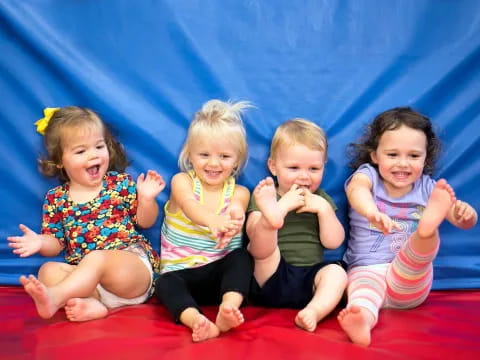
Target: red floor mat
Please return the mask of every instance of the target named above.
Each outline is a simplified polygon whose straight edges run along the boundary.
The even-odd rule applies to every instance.
[[[370,347],[364,348],[350,343],[340,328],[335,318],[338,311],[321,323],[314,333],[308,333],[295,327],[293,321],[296,311],[287,309],[277,310],[248,306],[243,309],[246,321],[242,326],[219,338],[196,344],[191,343],[190,332],[183,326],[172,323],[165,309],[153,303],[115,310],[108,318],[84,323],[72,323],[66,320],[62,311],[49,320],[43,320],[38,317],[32,300],[19,287],[0,287],[0,359],[132,359],[136,360],[151,359],[183,359],[208,360],[225,359],[231,360],[330,359],[480,359],[480,291],[437,291],[432,293],[424,304],[417,309],[405,311],[383,310],[379,322],[372,335],[373,339]],[[215,307],[207,307],[204,312],[208,317],[215,318]]]

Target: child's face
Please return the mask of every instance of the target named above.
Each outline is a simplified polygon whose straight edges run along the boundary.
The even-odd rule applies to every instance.
[[[394,130],[384,132],[381,137],[376,151],[371,153],[371,158],[373,163],[377,164],[380,175],[382,178],[388,195],[394,197],[401,197],[411,190],[415,181],[422,175],[427,153],[427,140],[424,132],[406,126],[402,126]]]
[[[222,187],[225,181],[233,172],[238,163],[237,150],[227,139],[202,139],[194,140],[190,148],[189,159],[196,174],[204,185],[215,187]]]
[[[323,178],[325,159],[325,155],[324,151],[317,150],[313,150],[301,144],[289,145],[280,146],[274,158],[269,158],[268,165],[270,172],[277,178],[278,186],[278,194],[283,195],[289,191],[293,184],[307,189],[311,192],[316,191],[319,187]]]
[[[80,186],[86,188],[94,188],[102,184],[103,177],[107,172],[109,164],[109,153],[103,135],[102,129],[95,127],[81,128],[67,129],[65,133],[62,137],[63,152],[61,165],[64,169],[70,181],[71,186]]]

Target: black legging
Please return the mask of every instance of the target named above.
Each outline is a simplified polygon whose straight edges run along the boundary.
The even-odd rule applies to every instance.
[[[221,303],[222,298],[225,293],[233,291],[242,294],[245,300],[247,297],[253,272],[253,260],[250,254],[244,249],[240,248],[233,251],[221,259],[200,267],[169,272],[161,275],[158,279],[155,286],[155,292],[156,296],[166,307],[173,316],[175,321],[178,322],[181,314],[184,310],[190,307],[195,308],[201,313],[200,305],[217,305]]]

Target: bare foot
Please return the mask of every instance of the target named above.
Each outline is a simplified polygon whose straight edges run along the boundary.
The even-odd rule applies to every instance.
[[[78,322],[92,320],[106,317],[108,313],[107,307],[98,300],[94,298],[90,297],[91,298],[73,298],[68,300],[65,307],[65,311],[67,319],[71,321]]]
[[[192,330],[192,339],[194,342],[198,342],[206,340],[213,338],[218,337],[220,333],[220,331],[217,326],[203,315],[199,313],[193,323]]]
[[[42,283],[33,275],[29,275],[29,277],[21,276],[20,279],[21,284],[23,285],[25,290],[33,299],[37,309],[39,316],[45,319],[51,318],[58,310],[61,306],[56,303],[53,298],[48,288]]]
[[[424,210],[418,225],[417,231],[418,237],[425,238],[433,236],[447,215],[450,209],[456,200],[454,191],[451,186],[447,183],[445,179],[441,179],[437,181]]]
[[[350,306],[342,310],[339,314],[337,318],[341,326],[352,342],[359,345],[368,346],[371,341],[371,330],[374,319],[372,314],[367,309],[354,305],[350,305]]]
[[[238,308],[228,305],[220,305],[219,312],[218,312],[215,324],[221,332],[225,332],[240,325],[244,322],[244,318],[242,313]]]
[[[278,229],[283,226],[284,216],[281,212],[278,207],[276,195],[276,190],[273,179],[271,177],[267,177],[259,182],[259,183],[254,190],[254,195],[256,203],[263,216],[266,220],[273,228]]]
[[[317,313],[314,308],[308,307],[305,308],[298,312],[295,318],[295,322],[297,326],[305,330],[310,332],[314,332],[316,328],[318,322],[317,317]]]

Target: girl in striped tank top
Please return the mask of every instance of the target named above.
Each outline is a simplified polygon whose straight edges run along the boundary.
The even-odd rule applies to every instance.
[[[444,218],[461,229],[469,229],[477,223],[477,213],[468,203],[456,199],[453,189],[444,179],[435,181],[430,177],[439,148],[438,140],[434,133],[429,119],[408,107],[391,109],[378,115],[368,128],[362,143],[352,145],[356,155],[351,164],[357,170],[346,182],[345,188],[350,207],[350,237],[344,259],[348,265],[348,305],[337,317],[341,326],[353,343],[368,346],[371,340],[371,331],[378,321],[379,308],[408,309],[420,305],[428,296],[433,280],[433,263],[440,244],[438,229]]]
[[[241,111],[250,105],[246,102],[233,103],[211,100],[204,104],[190,125],[186,141],[180,154],[179,165],[182,171],[172,178],[170,199],[164,207],[165,217],[161,233],[161,275],[156,284],[156,294],[175,319],[191,329],[193,341],[198,342],[217,336],[245,322],[240,307],[247,295],[253,270],[253,262],[246,250],[242,247],[242,230],[250,194],[248,189],[235,183],[235,178],[244,167],[247,157],[247,146],[245,130],[241,118]],[[200,305],[220,305],[215,321],[208,320],[201,312]]]

